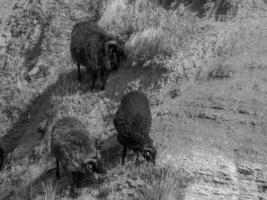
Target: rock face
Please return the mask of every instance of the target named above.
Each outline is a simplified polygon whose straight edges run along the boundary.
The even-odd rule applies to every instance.
[[[183,168],[193,175],[194,179],[194,183],[188,186],[184,200],[263,200],[267,199],[267,191],[266,187],[267,179],[267,150],[266,146],[267,142],[266,133],[266,93],[260,91],[266,90],[266,73],[261,72],[260,56],[258,61],[254,61],[259,64],[249,64],[239,63],[240,70],[232,76],[221,78],[202,80],[191,86],[189,90],[184,91],[177,101],[175,100],[168,105],[162,105],[159,110],[166,110],[165,115],[157,115],[154,119],[152,129],[152,136],[158,143],[160,140],[164,148],[159,150],[161,154],[159,159],[163,164],[167,164],[179,168]],[[159,136],[161,132],[162,137]]]
[[[266,199],[266,165],[244,162],[241,163],[235,162],[220,155],[215,156],[207,152],[202,152],[199,148],[199,152],[192,153],[188,158],[183,157],[167,156],[164,162],[169,163],[175,163],[179,166],[186,166],[188,171],[192,173],[194,177],[194,183],[188,187],[186,191],[185,200],[195,200],[199,199],[208,200],[220,199],[227,200],[251,200]]]

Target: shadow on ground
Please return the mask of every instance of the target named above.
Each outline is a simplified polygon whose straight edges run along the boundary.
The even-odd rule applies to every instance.
[[[23,112],[19,115],[18,119],[1,139],[0,142],[0,148],[3,150],[5,157],[12,152],[12,158],[18,159],[23,157],[28,153],[43,139],[45,132],[39,131],[40,125],[45,121],[51,122],[54,118],[55,110],[53,107],[53,96],[65,96],[74,94],[78,92],[85,93],[90,92],[90,83],[89,76],[85,76],[85,69],[83,72],[83,78],[82,82],[77,82],[77,72],[75,68],[72,71],[60,74],[57,81],[44,90],[44,91],[32,100]],[[119,101],[126,89],[129,88],[129,84],[134,81],[140,80],[140,88],[145,89],[152,84],[157,84],[162,74],[167,73],[166,69],[160,66],[150,66],[148,67],[124,67],[109,76],[109,78],[106,89],[103,95],[108,98],[112,99],[114,101]],[[94,93],[99,93],[97,89]]]
[[[33,149],[44,136],[44,132],[38,131],[39,125],[45,120],[53,118],[53,106],[52,102],[53,96],[56,91],[61,91],[59,94],[63,96],[70,92],[76,92],[70,89],[75,85],[82,85],[86,83],[79,84],[79,83],[76,79],[76,74],[72,71],[67,73],[63,73],[59,75],[58,80],[47,88],[40,94],[31,101],[26,108],[25,111],[20,114],[17,120],[7,132],[0,140],[0,146],[3,150],[6,157],[9,153],[13,152],[13,158],[20,158],[26,154]]]
[[[148,87],[153,86],[154,88],[158,88],[162,75],[168,73],[167,69],[160,65],[150,65],[145,67],[141,66],[134,66],[136,67],[128,66],[122,67],[119,71],[110,75],[106,88],[105,92],[105,96],[108,98],[112,99],[114,101],[119,101],[122,97],[126,90],[132,90],[137,88],[139,90],[146,90]],[[137,82],[139,83],[134,83]]]

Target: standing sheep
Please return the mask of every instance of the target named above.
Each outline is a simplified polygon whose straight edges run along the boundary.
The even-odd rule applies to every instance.
[[[87,72],[91,74],[92,85],[91,86],[91,91],[94,89],[96,80],[100,75],[101,81],[101,89],[104,90],[109,72],[118,68],[122,60],[126,58],[126,54],[123,42],[118,39],[114,36],[110,34],[106,33],[106,31],[93,22],[86,21],[84,22],[80,22],[74,25],[71,35],[70,52],[73,60],[77,63],[78,75],[78,79],[81,80],[80,65],[86,66]]]
[[[137,154],[141,153],[144,158],[148,161],[155,163],[155,159],[157,152],[152,140],[149,135],[150,130],[152,121],[151,112],[149,107],[149,103],[147,97],[141,92],[137,91],[133,91],[126,94],[122,99],[119,107],[115,115],[113,122],[118,134],[117,133],[117,138],[120,144],[123,145],[122,161],[122,165],[124,165],[127,148],[131,149]]]
[[[87,174],[91,175],[95,172],[100,173],[102,172],[100,159],[97,151],[95,146],[95,142],[90,138],[88,133],[82,123],[77,119],[73,117],[66,117],[59,120],[53,125],[51,133],[51,153],[55,156],[57,164],[57,178],[60,178],[59,169],[60,165],[63,171],[67,177],[70,185],[71,185],[70,192],[70,196],[75,196],[75,187],[79,182],[81,175]]]

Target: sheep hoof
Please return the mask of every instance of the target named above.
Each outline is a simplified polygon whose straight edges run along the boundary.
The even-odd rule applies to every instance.
[[[69,192],[69,197],[72,199],[74,199],[78,197],[78,192],[76,191],[75,190],[73,186],[71,186]]]

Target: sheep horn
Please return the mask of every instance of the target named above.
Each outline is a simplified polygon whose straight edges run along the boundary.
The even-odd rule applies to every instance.
[[[116,40],[110,40],[112,41],[108,41],[105,45],[105,49],[107,52],[108,47],[112,45],[117,46],[118,44]]]

